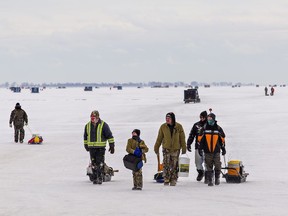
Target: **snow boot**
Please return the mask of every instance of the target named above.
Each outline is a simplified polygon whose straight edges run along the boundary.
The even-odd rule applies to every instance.
[[[219,185],[220,183],[220,171],[219,170],[215,170],[215,185]]]
[[[205,177],[204,178],[204,184],[208,184],[208,172],[206,170],[204,173]]]
[[[197,181],[201,181],[203,179],[204,175],[204,171],[202,170],[197,169],[198,175],[196,179]]]
[[[137,187],[135,186],[131,189],[134,190],[142,190],[142,188],[141,187]]]
[[[213,178],[213,171],[207,171],[208,182],[208,186],[214,186],[213,181],[212,182]]]

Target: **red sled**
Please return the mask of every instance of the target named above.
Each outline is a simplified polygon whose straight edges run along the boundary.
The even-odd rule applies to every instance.
[[[33,135],[33,136],[28,142],[28,144],[40,144],[44,141],[43,140],[42,136],[37,135]]]

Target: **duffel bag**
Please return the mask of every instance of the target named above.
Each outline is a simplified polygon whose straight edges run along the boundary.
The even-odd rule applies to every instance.
[[[142,159],[138,157],[137,157],[133,154],[128,154],[124,156],[123,160],[124,166],[128,169],[129,169],[133,171],[137,171],[142,168],[143,164]]]

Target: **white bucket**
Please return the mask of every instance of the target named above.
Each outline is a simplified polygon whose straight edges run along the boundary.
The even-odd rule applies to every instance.
[[[179,158],[179,169],[178,176],[181,177],[188,177],[189,175],[189,174],[190,158],[188,156],[182,155]]]

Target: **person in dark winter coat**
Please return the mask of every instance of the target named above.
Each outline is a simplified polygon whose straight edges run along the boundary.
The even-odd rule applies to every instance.
[[[265,96],[269,96],[268,92],[268,88],[266,87],[264,88],[265,94]]]
[[[87,151],[89,151],[92,165],[92,169],[94,178],[93,184],[102,184],[104,175],[104,171],[106,144],[108,140],[109,146],[109,152],[114,155],[114,138],[110,129],[107,123],[100,119],[99,112],[95,110],[91,112],[90,118],[91,120],[85,125],[84,134],[84,146]]]
[[[191,151],[191,146],[195,138],[195,163],[198,174],[197,178],[196,179],[197,181],[201,181],[203,179],[204,173],[203,162],[204,164],[204,155],[200,156],[198,150],[198,141],[197,143],[198,136],[200,132],[203,127],[207,122],[207,113],[208,112],[204,111],[200,113],[200,121],[196,122],[191,129],[187,142],[187,149],[190,153]],[[207,175],[208,174],[204,175],[207,176]],[[205,180],[207,179],[206,177]]]
[[[9,126],[12,127],[12,122],[14,126],[14,140],[17,144],[18,140],[20,140],[20,144],[21,142],[22,144],[25,137],[24,123],[27,127],[28,123],[28,117],[25,111],[22,109],[20,104],[18,103],[16,103],[15,108],[11,113],[10,115]]]
[[[158,132],[158,136],[154,146],[154,152],[159,155],[159,149],[162,144],[163,160],[163,169],[164,185],[176,186],[176,184],[178,177],[178,164],[180,152],[180,148],[182,150],[182,154],[186,154],[186,149],[185,134],[182,125],[176,122],[175,116],[176,115],[172,112],[166,114],[166,123],[162,124]]]
[[[270,95],[273,96],[274,95],[274,91],[275,91],[274,87],[272,85]]]
[[[140,135],[140,130],[138,129],[134,129],[132,132],[132,138],[128,139],[126,147],[126,151],[131,154],[133,154],[137,157],[141,158],[146,164],[146,157],[145,153],[147,153],[149,149],[146,145],[144,141],[145,140],[141,140]],[[142,190],[143,186],[143,181],[142,168],[137,171],[132,171],[133,177],[133,186],[132,190]]]
[[[205,157],[205,163],[207,171],[208,185],[208,186],[212,186],[214,185],[212,181],[213,177],[213,168],[214,166],[215,176],[215,185],[220,185],[221,163],[220,154],[220,150],[222,150],[222,155],[226,155],[225,142],[225,134],[223,130],[217,123],[215,114],[211,113],[210,113],[207,118],[207,124],[205,124],[200,133],[198,137],[199,146],[198,150],[200,155],[202,155],[204,149]]]

